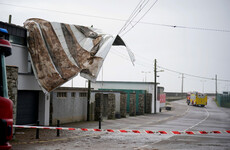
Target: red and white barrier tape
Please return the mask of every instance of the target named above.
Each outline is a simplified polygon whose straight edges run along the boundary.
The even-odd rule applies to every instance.
[[[109,129],[96,129],[78,128],[74,128],[58,127],[54,127],[36,126],[18,125],[13,125],[14,128],[22,128],[39,129],[45,129],[62,130],[69,130],[82,131],[86,131],[103,132],[121,133],[137,133],[142,134],[140,133],[151,134],[172,134],[176,135],[185,134],[189,135],[200,134],[230,134],[230,130],[220,131],[160,131],[142,130],[121,130],[115,129],[117,130]]]

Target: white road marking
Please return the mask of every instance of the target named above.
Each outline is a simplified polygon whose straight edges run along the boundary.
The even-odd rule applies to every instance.
[[[210,114],[209,113],[207,110],[207,108],[205,108],[205,109],[207,116],[205,118],[194,125],[193,125],[185,130],[184,131],[184,132],[188,130],[189,129],[191,129],[200,124],[206,120],[207,120]],[[153,143],[154,144],[158,143],[164,140],[166,140],[176,135],[170,135],[170,136],[164,139],[160,139]],[[182,116],[187,113],[190,109],[188,108],[184,114]]]
[[[206,120],[207,120],[210,114],[209,113],[207,110],[207,108],[205,108],[207,116],[205,117],[207,118],[205,118],[196,124],[192,126],[185,130],[183,131],[186,131],[193,128],[198,125],[205,121]]]

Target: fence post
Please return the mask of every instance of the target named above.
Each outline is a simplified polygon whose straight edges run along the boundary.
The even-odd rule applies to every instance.
[[[101,129],[101,124],[102,118],[102,114],[100,112],[99,121],[99,129]]]
[[[36,131],[36,139],[39,139],[39,128],[37,128]],[[37,120],[37,126],[39,126],[39,120]]]
[[[61,136],[60,135],[60,131],[61,130],[57,129],[57,137]],[[57,120],[57,127],[60,127],[60,120]]]

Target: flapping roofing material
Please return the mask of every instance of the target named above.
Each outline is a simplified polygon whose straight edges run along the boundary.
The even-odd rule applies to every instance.
[[[28,37],[27,39],[29,52],[32,60],[33,68],[34,72],[39,84],[42,88],[45,93],[50,92],[56,88],[60,86],[80,73],[81,76],[92,81],[95,81],[105,58],[113,44],[114,46],[121,45],[126,46],[124,42],[118,35],[114,36],[102,33],[100,30],[94,28],[90,28],[83,26],[73,25],[48,21],[36,18],[32,18],[27,20],[24,24],[28,31]],[[130,57],[132,62],[134,62],[134,56],[131,51],[127,48]]]

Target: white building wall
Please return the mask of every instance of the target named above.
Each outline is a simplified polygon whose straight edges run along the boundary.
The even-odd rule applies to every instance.
[[[49,125],[49,120],[50,104],[50,95],[46,95],[42,92],[39,92],[39,105],[38,114],[38,118],[40,122],[40,125]]]
[[[15,44],[12,44],[12,55],[7,57],[6,58],[6,64],[9,65],[17,66],[19,69],[19,73],[28,73],[28,51],[26,47],[24,46],[19,45]]]
[[[12,55],[8,57],[6,57],[6,65],[16,66],[19,68],[18,73],[18,90],[41,90],[35,77],[32,73],[31,75],[31,66],[29,61],[28,60],[28,52],[27,47],[15,44],[12,44]]]
[[[39,86],[37,81],[35,77],[31,72],[31,64],[29,60],[29,56],[27,47],[25,46],[20,45],[16,44],[12,44],[12,55],[8,57],[6,57],[6,65],[12,66],[16,66],[19,68],[18,73],[18,90],[40,91],[39,94],[39,107],[38,118],[39,120],[41,125],[49,125],[49,109],[50,99],[47,99],[47,97],[45,97],[45,95],[41,90],[40,86]]]

